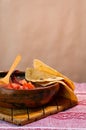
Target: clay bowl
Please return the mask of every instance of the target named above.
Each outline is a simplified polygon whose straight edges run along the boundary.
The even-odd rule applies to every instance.
[[[53,84],[49,86],[43,87],[42,86],[38,87],[37,88],[37,85],[35,89],[25,90],[19,90],[9,89],[3,86],[0,86],[0,105],[1,107],[12,108],[23,108],[28,107],[32,108],[42,106],[50,102],[54,95],[58,92],[59,88],[59,84],[57,83],[55,84]],[[16,77],[24,78],[25,74],[24,76],[25,73],[24,72],[21,72],[17,73]],[[2,77],[6,75],[6,72],[0,72],[0,76]]]

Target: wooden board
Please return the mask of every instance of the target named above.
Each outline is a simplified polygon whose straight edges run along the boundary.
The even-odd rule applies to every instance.
[[[12,109],[0,107],[0,119],[14,124],[19,125],[24,125],[35,121],[46,117],[53,114],[57,113],[72,107],[77,104],[75,103],[77,102],[71,102],[73,101],[60,97],[58,98],[60,99],[54,100],[53,100],[48,104],[42,107],[38,108],[26,108],[22,109],[21,107],[21,109],[17,109],[16,107],[16,109]]]

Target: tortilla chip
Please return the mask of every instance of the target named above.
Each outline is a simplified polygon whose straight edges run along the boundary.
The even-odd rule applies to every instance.
[[[59,93],[59,96],[61,96],[71,100],[72,101],[77,102],[78,100],[75,94],[74,95],[74,91],[72,91],[72,89],[65,83],[63,82],[65,81],[59,81],[57,82],[63,86],[60,87],[62,87]]]
[[[59,95],[72,101],[70,102],[73,103],[77,104],[78,102],[78,100],[75,94],[74,95],[74,91],[75,87],[73,82],[68,78],[54,69],[50,67],[44,63],[37,59],[35,59],[33,63],[34,68],[39,70],[43,72],[46,72],[47,73],[55,76],[65,78],[61,81],[58,80],[58,83],[61,84],[60,91],[61,92],[58,92]]]
[[[25,77],[27,81],[38,82],[42,82],[40,83],[45,82],[57,82],[58,80],[62,80],[63,78],[62,77],[58,77],[48,73],[41,71],[37,69],[31,68],[27,68],[25,73]]]
[[[41,61],[37,59],[34,59],[33,64],[34,68],[39,70],[43,72],[46,72],[52,75],[64,78],[64,82],[73,90],[75,89],[74,83],[67,77],[62,74],[54,69],[47,65]]]

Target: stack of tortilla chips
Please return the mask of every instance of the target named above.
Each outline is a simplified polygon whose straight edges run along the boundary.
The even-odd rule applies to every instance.
[[[54,69],[50,67],[41,61],[37,59],[34,59],[33,64],[34,68],[27,68],[26,71],[25,76],[26,80],[27,80],[42,86],[45,87],[52,84],[57,83],[59,83],[61,86],[61,91],[58,92],[58,94],[64,98],[66,98],[70,100],[74,103],[77,104],[78,101],[76,95],[74,93],[75,86],[73,82],[67,77],[60,73]]]

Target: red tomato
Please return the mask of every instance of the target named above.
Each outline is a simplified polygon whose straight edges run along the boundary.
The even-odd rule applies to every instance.
[[[8,86],[9,89],[21,90],[25,90],[34,89],[36,87],[30,82],[25,81],[27,80],[20,80],[19,83],[21,84],[15,83],[9,83]]]
[[[30,82],[28,83],[24,83],[23,86],[27,89],[34,89],[36,87]]]
[[[27,82],[24,78],[23,80],[20,80],[19,82],[22,86],[23,84],[23,89],[34,89],[35,87],[31,82]]]
[[[23,86],[16,83],[10,83],[8,86],[8,88],[13,89],[20,90],[18,89],[23,89]]]

